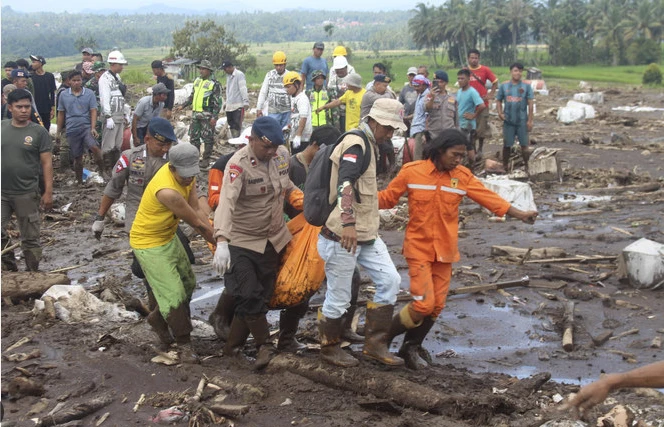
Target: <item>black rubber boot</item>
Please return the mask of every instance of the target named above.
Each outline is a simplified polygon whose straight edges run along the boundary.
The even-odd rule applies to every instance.
[[[225,356],[237,356],[242,349],[250,333],[250,331],[244,320],[234,315],[223,352]]]
[[[276,350],[273,344],[270,340],[270,335],[269,326],[265,314],[261,314],[245,318],[245,322],[254,338],[258,352],[254,366],[254,370],[262,370],[269,364],[270,360],[275,356]]]
[[[364,342],[364,337],[352,329],[352,325],[357,307],[357,301],[361,282],[360,271],[356,266],[352,277],[351,288],[351,297],[350,306],[342,317],[342,327],[341,338],[352,343],[359,343]]]
[[[524,163],[525,170],[528,175],[529,173],[529,166],[528,164],[531,153],[530,149],[527,147],[521,147],[521,153]]]
[[[404,364],[404,361],[390,352],[388,348],[390,337],[389,335],[391,324],[394,306],[389,304],[383,305],[370,302],[367,306],[365,333],[365,342],[363,350],[363,354],[368,357],[389,366],[399,366]]]
[[[38,271],[39,269],[40,256],[35,252],[41,252],[40,248],[35,250],[24,250],[23,255],[26,266],[26,271]]]
[[[342,318],[334,319],[325,318],[319,310],[319,329],[321,349],[320,354],[322,360],[333,365],[343,367],[350,367],[357,366],[360,361],[340,348],[340,336],[342,324]]]
[[[181,304],[176,308],[171,310],[166,320],[175,339],[175,341],[178,347],[178,353],[180,357],[180,361],[184,363],[199,363],[200,361],[198,357],[192,348],[190,335],[193,328],[191,322],[189,305],[188,301]]]
[[[435,323],[435,319],[429,317],[425,317],[419,326],[406,332],[402,346],[398,353],[404,360],[407,368],[415,370],[423,369],[429,366],[429,362],[422,357],[421,353],[426,351],[421,345],[424,339],[432,327]]]
[[[505,147],[503,147],[502,156],[502,160],[504,169],[506,173],[509,173],[509,163],[511,152],[511,148]]]
[[[14,251],[13,249],[1,255],[2,263],[2,270],[11,271],[18,271],[18,265],[17,265]],[[3,237],[1,241],[2,250],[4,250],[10,246],[11,246],[11,241],[7,238]]]
[[[209,316],[208,321],[213,328],[217,336],[224,341],[228,339],[234,314],[235,305],[233,296],[225,289],[224,289],[213,312]]]
[[[300,318],[301,318],[300,311],[301,311],[300,307],[294,307],[280,311],[279,330],[279,334],[277,346],[277,350],[283,352],[294,353],[306,349],[306,346],[297,341],[296,336]],[[305,312],[308,304],[303,307]]]

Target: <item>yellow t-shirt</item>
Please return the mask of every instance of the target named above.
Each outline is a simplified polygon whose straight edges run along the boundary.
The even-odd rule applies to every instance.
[[[143,193],[130,233],[130,247],[137,249],[147,249],[165,245],[173,238],[176,232],[179,220],[170,210],[157,199],[157,193],[163,189],[172,189],[178,192],[187,200],[191,191],[195,184],[195,178],[189,186],[184,187],[179,184],[169,169],[169,162],[161,167],[151,180]]]
[[[356,93],[349,89],[338,99],[346,105],[346,131],[354,129],[358,127],[360,122],[361,105],[362,99],[366,91],[363,87],[359,92]]]

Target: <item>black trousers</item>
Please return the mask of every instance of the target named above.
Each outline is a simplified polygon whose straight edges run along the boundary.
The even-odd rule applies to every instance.
[[[273,293],[278,271],[280,256],[268,241],[264,254],[236,246],[228,245],[231,257],[231,266],[224,278],[226,288],[235,300],[235,313],[241,318],[267,313],[268,305]]]

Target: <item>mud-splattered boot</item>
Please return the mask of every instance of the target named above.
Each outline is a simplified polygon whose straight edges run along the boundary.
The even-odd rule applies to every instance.
[[[224,341],[227,341],[229,335],[234,314],[234,308],[235,306],[234,299],[226,289],[224,289],[213,312],[209,315],[208,322],[213,328],[217,336]]]
[[[254,338],[258,353],[255,361],[254,368],[256,370],[263,370],[274,356],[276,352],[274,345],[270,340],[269,324],[267,321],[265,313],[245,318],[245,322]]]
[[[394,305],[386,304],[385,305],[368,302],[367,309],[365,331],[365,342],[363,350],[363,354],[368,357],[389,366],[399,366],[404,364],[404,360],[389,352],[388,346],[390,339],[389,334],[393,312]]]
[[[333,365],[346,368],[359,365],[359,360],[340,348],[340,338],[342,322],[342,318],[334,319],[324,317],[319,309],[318,320],[319,318],[319,329],[321,349],[320,354],[322,360]]]
[[[435,323],[435,319],[427,316],[417,328],[410,329],[406,332],[402,346],[398,353],[398,355],[404,359],[406,367],[413,370],[423,369],[429,366],[429,362],[424,358],[422,357],[422,353],[427,351],[421,346],[424,339],[432,327]]]

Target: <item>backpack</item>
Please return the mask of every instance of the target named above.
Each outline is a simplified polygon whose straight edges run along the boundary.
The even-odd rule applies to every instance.
[[[314,226],[323,226],[326,222],[333,209],[337,206],[337,202],[329,204],[330,190],[330,182],[333,163],[330,159],[332,153],[338,144],[349,134],[360,136],[363,138],[365,145],[361,174],[365,173],[370,163],[371,148],[370,148],[367,136],[360,130],[354,129],[341,135],[334,144],[323,146],[315,155],[309,167],[305,183],[304,194],[304,215],[307,222]],[[359,202],[359,195],[356,191],[357,199]]]

